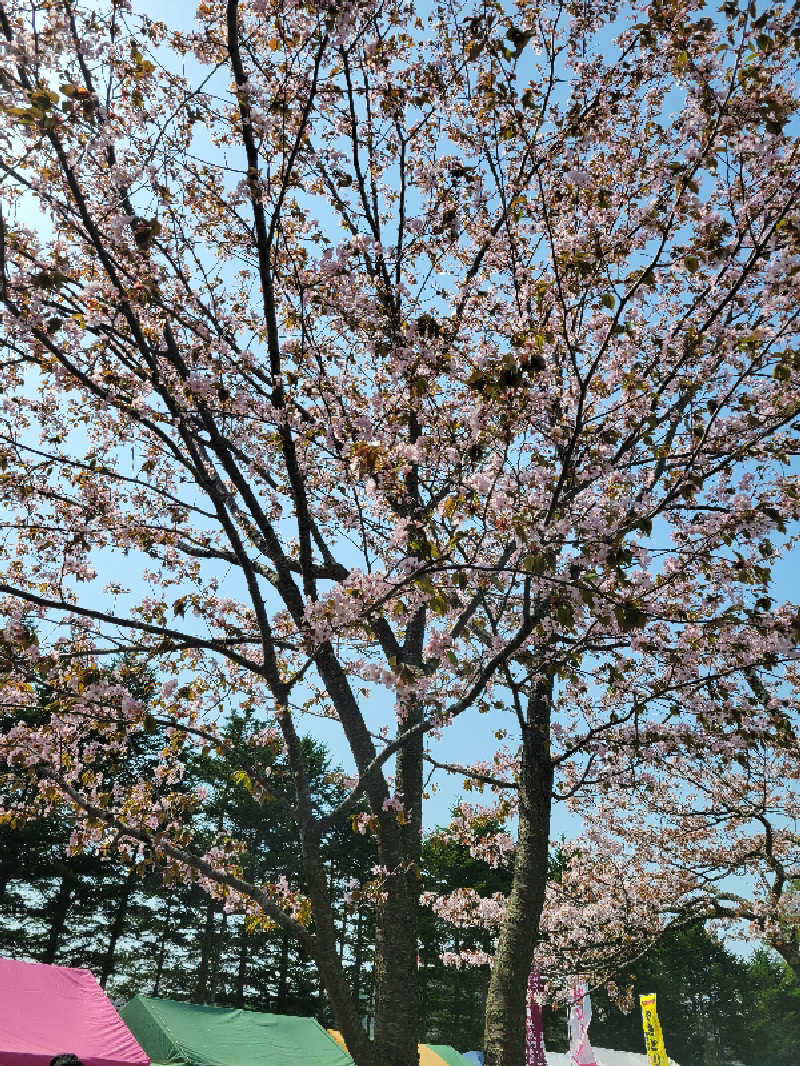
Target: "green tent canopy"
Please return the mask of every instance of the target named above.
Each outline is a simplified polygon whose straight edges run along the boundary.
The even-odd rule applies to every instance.
[[[313,1018],[278,1015],[247,1010],[199,1005],[137,995],[119,1013],[153,1063],[165,1066],[353,1066],[353,1060]]]
[[[418,1044],[419,1066],[474,1066],[471,1061],[463,1056],[456,1049],[449,1045],[437,1044]],[[344,1050],[345,1044],[340,1032],[331,1029],[327,1031]]]

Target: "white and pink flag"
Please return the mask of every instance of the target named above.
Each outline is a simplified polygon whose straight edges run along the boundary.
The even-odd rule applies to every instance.
[[[570,1066],[597,1066],[595,1058],[588,1035],[588,1029],[591,1019],[591,1004],[586,984],[579,982],[572,985],[572,1000],[570,1006],[568,1021],[569,1048],[570,1054]]]

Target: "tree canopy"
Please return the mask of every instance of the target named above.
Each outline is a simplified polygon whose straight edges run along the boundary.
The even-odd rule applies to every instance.
[[[800,24],[797,5],[727,2],[712,16],[695,0],[618,3],[436,3],[423,12],[404,0],[237,0],[201,5],[189,31],[131,11],[126,0],[83,5],[72,0],[1,0],[0,285],[3,336],[0,435],[5,549],[0,575],[7,822],[74,809],[73,849],[113,848],[134,868],[161,868],[253,921],[275,922],[314,960],[357,1066],[406,1066],[416,1058],[419,907],[425,764],[480,711],[508,711],[509,729],[487,729],[486,758],[466,775],[499,794],[489,817],[512,815],[516,833],[494,839],[511,866],[511,887],[485,914],[494,933],[484,1036],[488,1066],[522,1064],[525,981],[539,936],[548,878],[551,806],[602,786],[609,750],[635,764],[644,738],[670,746],[693,733],[778,728],[796,684],[797,609],[770,586],[772,569],[791,544],[800,495],[790,464],[797,452],[800,225],[796,70]],[[190,817],[209,797],[180,783],[196,750],[234,755],[233,780],[258,802],[281,802],[294,829],[301,880],[247,873],[245,824],[198,830]],[[368,1038],[337,948],[337,925],[322,850],[328,832],[374,835],[379,860],[366,888],[375,897],[375,1040]],[[352,758],[346,793],[330,809],[301,736],[309,714],[337,723]],[[138,699],[106,663],[124,654],[148,661],[159,681],[151,699]],[[135,779],[113,770],[153,727],[168,730],[154,766]],[[291,789],[274,788],[262,752],[285,757]],[[755,686],[776,693],[755,709],[747,701]],[[246,725],[234,743],[224,724],[236,713]]]

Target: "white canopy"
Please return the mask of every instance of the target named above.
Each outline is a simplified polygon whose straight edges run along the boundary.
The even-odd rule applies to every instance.
[[[593,1049],[598,1066],[648,1066],[647,1054],[595,1047]],[[572,1066],[569,1053],[563,1053],[547,1051],[547,1058],[548,1066]],[[679,1066],[674,1060],[670,1059],[671,1066]]]

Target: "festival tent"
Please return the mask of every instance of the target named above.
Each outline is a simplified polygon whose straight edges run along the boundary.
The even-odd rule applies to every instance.
[[[423,1049],[427,1049],[450,1066],[472,1066],[471,1062],[465,1058],[466,1057],[450,1045],[434,1044],[429,1044],[425,1045],[420,1045],[420,1066],[424,1066],[422,1053]],[[431,1066],[441,1066],[441,1064],[431,1063]]]
[[[167,1066],[353,1066],[353,1061],[314,1019],[265,1013],[248,1010],[199,1005],[137,995],[122,1008],[121,1016],[155,1063]]]
[[[420,1066],[473,1066],[472,1062],[450,1045],[434,1044],[420,1044],[418,1048]],[[346,1050],[346,1046],[340,1033],[335,1030],[327,1030],[342,1048]]]
[[[149,1066],[149,1060],[90,971],[11,959],[0,959],[0,1065],[5,1066],[47,1066],[53,1056],[63,1053],[73,1052],[88,1066]]]
[[[648,1066],[649,1061],[647,1055],[633,1052],[595,1047],[593,1049],[597,1066]],[[552,1052],[548,1050],[546,1053],[548,1066],[575,1066],[569,1053]],[[676,1062],[670,1058],[670,1066],[679,1066]]]

